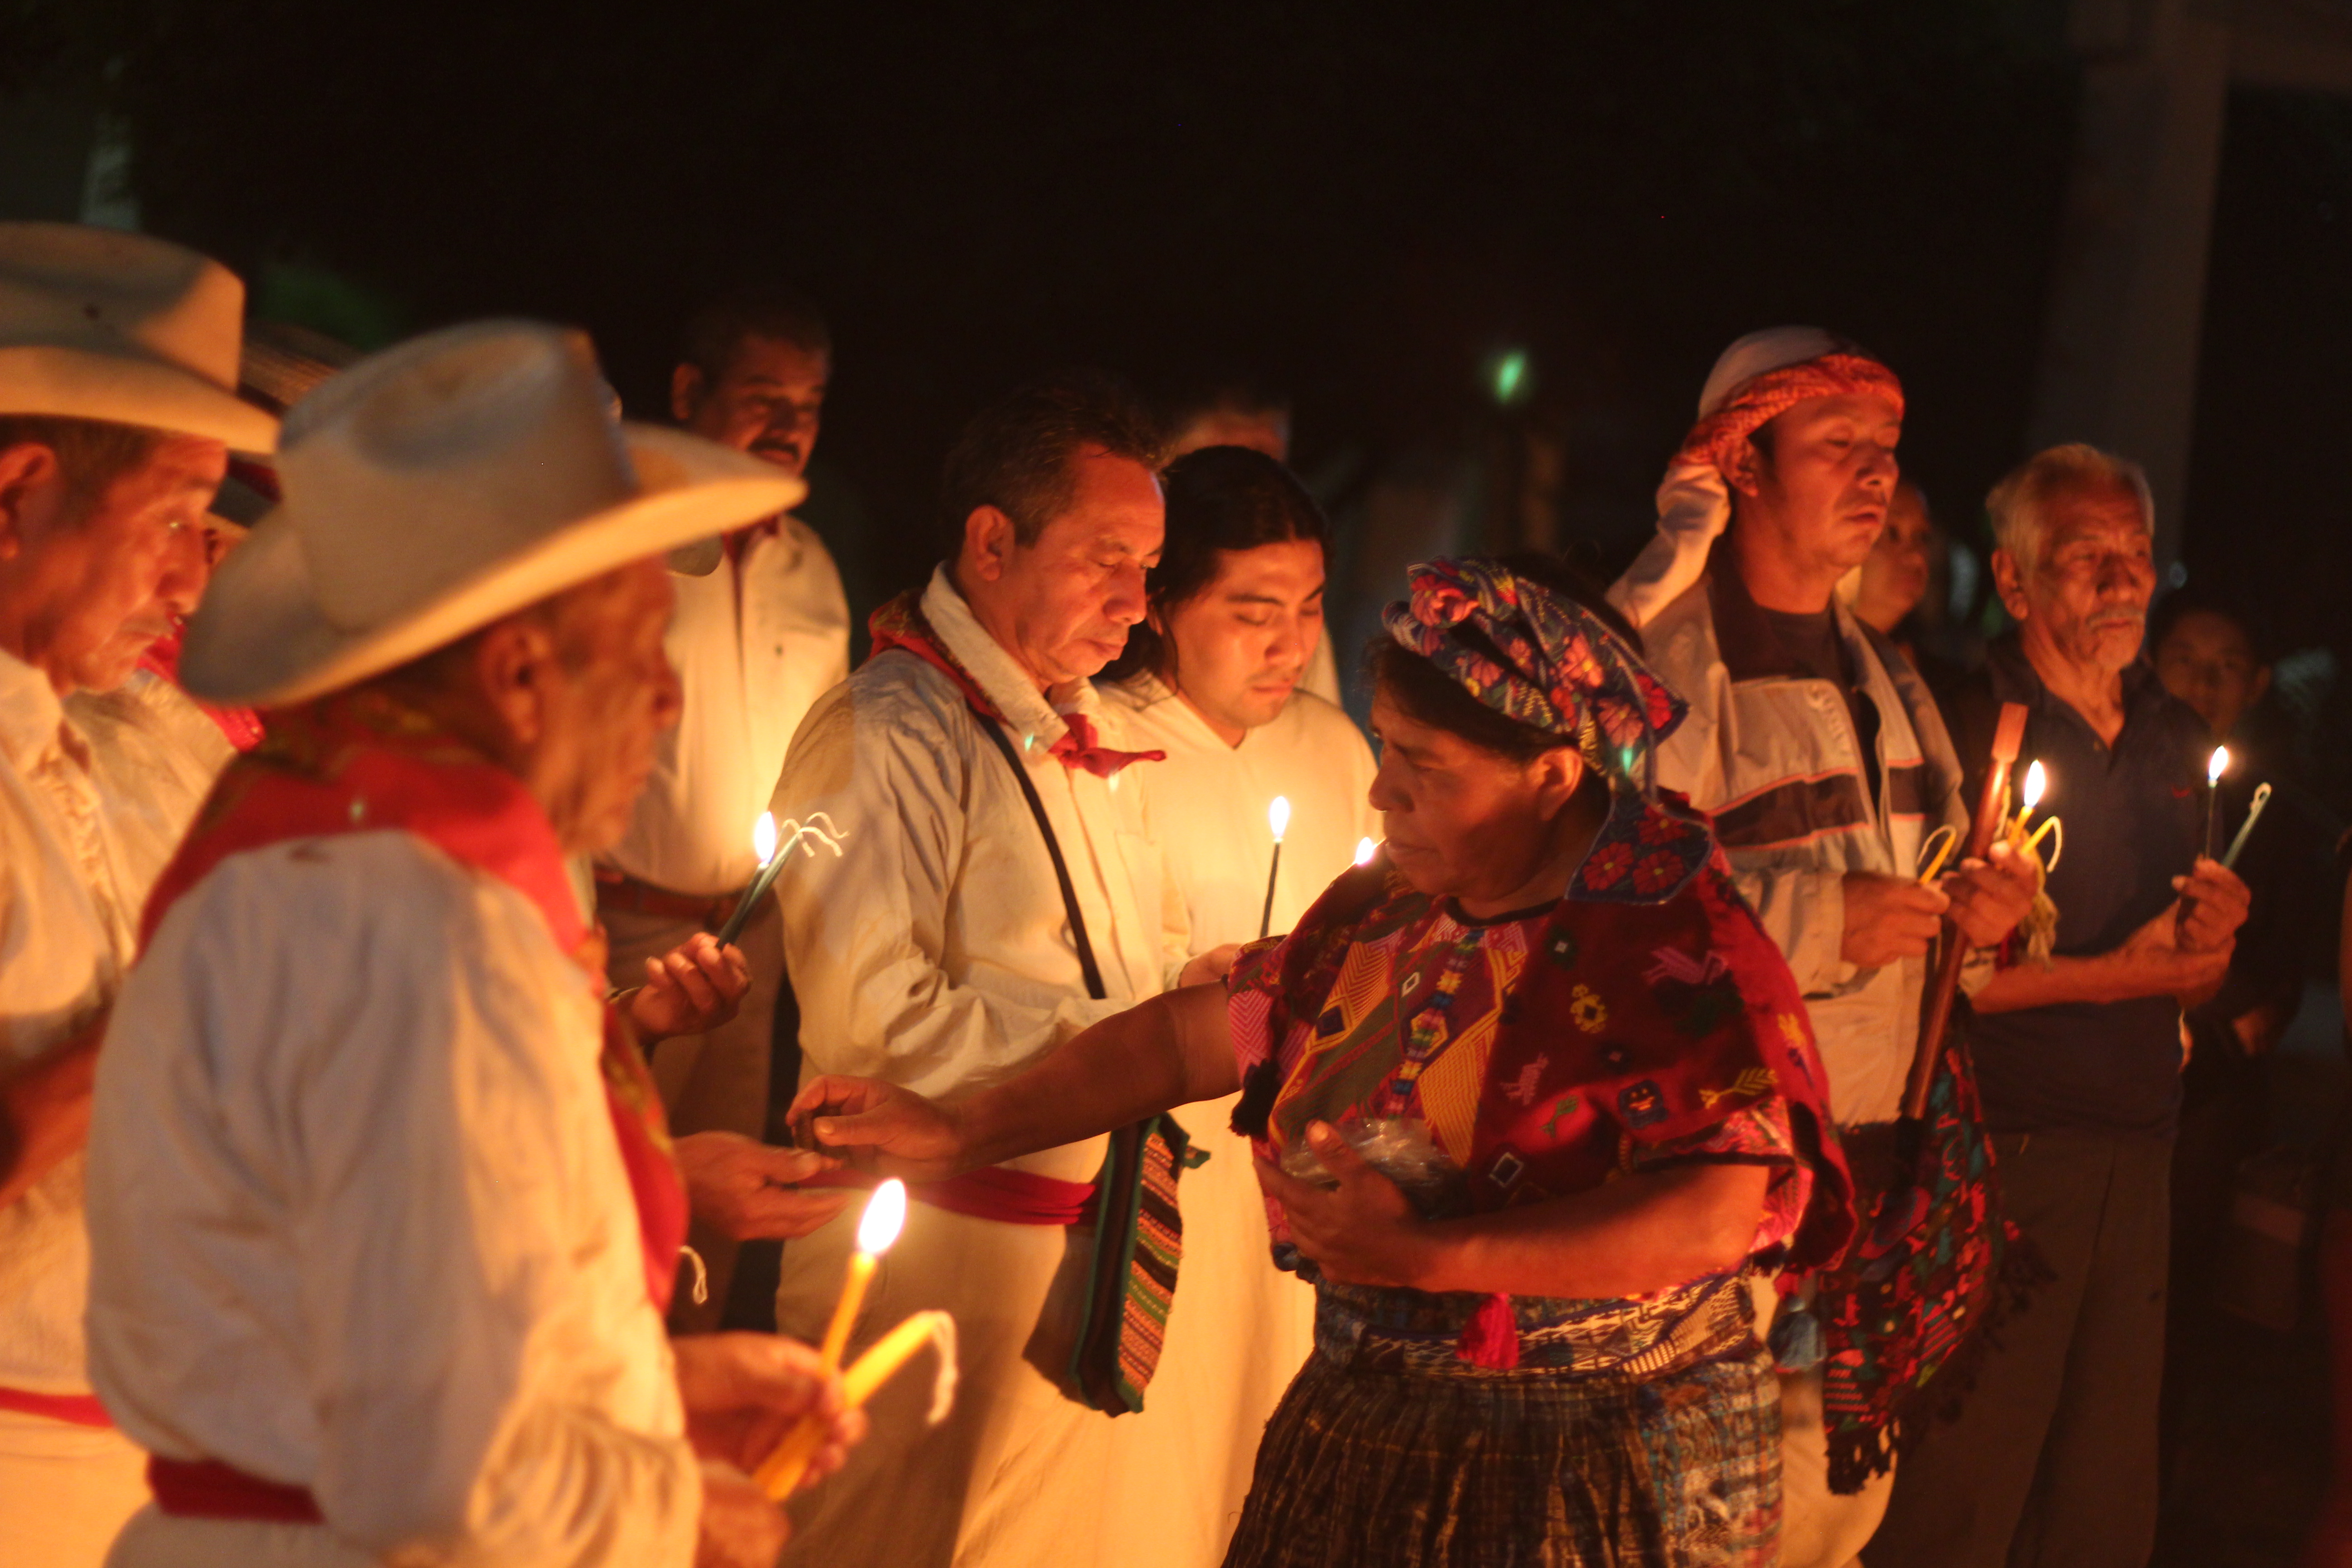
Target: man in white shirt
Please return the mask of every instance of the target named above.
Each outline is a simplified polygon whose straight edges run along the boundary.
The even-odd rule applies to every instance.
[[[1275,458],[1240,446],[1216,446],[1181,456],[1165,470],[1166,543],[1149,580],[1150,608],[1103,690],[1108,704],[1123,710],[1131,740],[1168,753],[1149,770],[1148,816],[1187,909],[1192,952],[1286,931],[1381,829],[1369,798],[1376,763],[1348,715],[1301,685],[1309,655],[1322,638],[1327,522],[1302,484]],[[1259,1434],[1312,1346],[1314,1293],[1294,1275],[1268,1267],[1262,1246],[1247,1245],[1265,1199],[1229,1121],[1238,1095],[1172,1113],[1210,1159],[1181,1185],[1189,1248],[1152,1402],[1134,1420],[1117,1423],[1116,1439],[1161,1450],[1154,1473],[1122,1464],[1117,1509],[1145,1540],[1186,1543],[1197,1561],[1218,1560],[1249,1488]],[[1168,1450],[1154,1426],[1177,1419],[1209,1439]],[[1275,868],[1268,805],[1279,796],[1289,809],[1278,868]]]
[[[1255,450],[1286,465],[1290,458],[1293,410],[1288,396],[1268,392],[1241,378],[1206,383],[1172,405],[1171,424],[1175,435],[1169,450],[1171,459],[1213,447],[1236,447]],[[1328,627],[1316,636],[1297,685],[1335,706],[1342,700],[1342,688]]]
[[[1079,374],[1025,387],[976,417],[949,456],[941,511],[956,552],[921,589],[875,615],[875,657],[814,707],[786,763],[772,810],[801,838],[777,884],[791,973],[803,1016],[803,1076],[859,1071],[937,1093],[1014,1074],[1093,1022],[1165,988],[1185,961],[1184,918],[1144,815],[1150,771],[1088,679],[1118,653],[1145,609],[1145,574],[1160,552],[1163,523],[1156,424],[1116,383]],[[881,1441],[799,1516],[793,1562],[928,1565],[1108,1561],[1113,1422],[1065,1394],[1062,1380],[1086,1292],[1085,1246],[1072,1244],[1106,1151],[1099,1138],[917,1192],[905,1231],[877,1280],[854,1343],[919,1307],[945,1307],[959,1321],[963,1384],[955,1415],[924,1434],[899,1390],[886,1390],[874,1408]],[[785,1248],[777,1321],[792,1334],[822,1330],[837,1292],[853,1223],[847,1215]]]
[[[599,859],[597,911],[610,941],[612,983],[627,987],[646,979],[646,963],[723,923],[758,868],[751,834],[783,763],[792,736],[814,700],[847,676],[848,612],[840,576],[823,543],[805,524],[786,511],[730,533],[715,571],[675,575],[677,606],[665,646],[684,699],[677,726],[664,735],[628,833]],[[732,1019],[711,1031],[665,1038],[655,1053],[655,1072],[676,1130],[697,1217],[691,1241],[709,1268],[706,1300],[680,1298],[673,1321],[680,1329],[709,1329],[719,1322],[739,1241],[802,1234],[832,1215],[841,1200],[786,1190],[811,1163],[788,1151],[762,1147],[769,1100],[772,1024],[782,965],[775,911],[764,906],[739,936],[751,981]],[[719,297],[688,321],[671,385],[671,413],[680,426],[801,477],[814,447],[830,367],[830,333],[815,307],[793,291],[772,285]]]
[[[672,593],[661,552],[796,501],[799,482],[711,442],[614,422],[585,339],[553,327],[496,321],[436,332],[350,368],[292,411],[278,464],[285,500],[223,566],[188,635],[181,677],[197,699],[269,710],[268,737],[228,772],[151,899],[97,1076],[89,1160],[90,1375],[110,1412],[147,1451],[153,1503],[132,1517],[108,1558],[115,1568],[397,1562],[559,1563],[582,1568],[767,1568],[782,1544],[782,1515],[747,1473],[793,1421],[839,1400],[811,1352],[763,1335],[702,1336],[671,1351],[660,1320],[685,1228],[685,1195],[635,1040],[611,1002],[564,864],[618,837],[677,697],[661,647]]]
[[[142,885],[101,795],[89,744],[62,707],[74,691],[121,683],[153,636],[141,618],[160,596],[183,594],[208,504],[233,445],[251,450],[274,445],[276,422],[234,397],[243,286],[218,264],[158,239],[62,225],[0,224],[0,1562],[92,1568],[142,1494],[139,1452],[114,1429],[88,1384],[81,1322],[89,1267],[83,1219],[85,1140],[96,1051],[131,952]]]

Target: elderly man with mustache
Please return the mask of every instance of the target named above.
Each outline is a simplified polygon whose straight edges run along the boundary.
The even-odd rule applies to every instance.
[[[2195,711],[2168,693],[2140,653],[2155,577],[2149,493],[2138,466],[2084,445],[2038,453],[1991,491],[1995,583],[2017,626],[1954,701],[1961,757],[1981,768],[2000,702],[2023,702],[2031,713],[2022,755],[2044,763],[2050,779],[2042,811],[2063,817],[2066,852],[2046,888],[2060,911],[2052,957],[2006,965],[1973,999],[1972,1047],[2010,1215],[2053,1276],[2027,1310],[2005,1327],[1955,1426],[1931,1433],[1900,1470],[1887,1521],[1869,1550],[1872,1568],[2051,1563],[2074,1568],[2135,1568],[2148,1559],[2157,1519],[2158,1390],[2162,1370],[2171,1149],[2180,1097],[2181,1009],[2208,1000],[2221,984],[2250,898],[2239,878],[2200,852],[2208,732]]]

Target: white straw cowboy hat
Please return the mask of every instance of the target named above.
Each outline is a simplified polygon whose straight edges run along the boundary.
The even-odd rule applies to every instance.
[[[236,397],[244,286],[230,270],[190,249],[142,235],[58,223],[0,223],[0,415],[37,415],[117,422],[215,439],[241,451],[268,451],[277,444],[277,419]]]
[[[799,502],[805,485],[771,464],[680,431],[616,421],[584,335],[529,321],[490,321],[441,330],[367,359],[325,382],[290,412],[275,465],[285,499],[222,565],[189,629],[179,673],[190,693],[217,703],[258,706],[289,703],[352,683],[416,658],[519,609],[630,562],[768,517]]]

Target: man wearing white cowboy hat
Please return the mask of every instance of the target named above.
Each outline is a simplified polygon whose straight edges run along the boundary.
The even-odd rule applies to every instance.
[[[62,707],[68,694],[121,682],[153,636],[147,618],[159,600],[187,607],[201,590],[202,521],[232,447],[255,451],[275,445],[277,421],[235,398],[243,286],[223,267],[182,247],[143,237],[53,224],[0,224],[0,1562],[91,1565],[141,1495],[138,1452],[110,1425],[86,1381],[81,1325],[88,1267],[82,1213],[83,1147],[94,1055],[131,950],[142,888],[103,801],[89,743]]]
[[[132,1518],[109,1559],[114,1565],[436,1562],[770,1565],[785,1533],[781,1513],[743,1472],[802,1415],[839,1405],[812,1352],[768,1335],[717,1335],[669,1346],[661,1321],[685,1227],[685,1197],[636,1044],[611,1005],[563,863],[619,834],[678,698],[661,645],[672,595],[661,552],[793,503],[798,481],[694,437],[615,423],[583,338],[546,326],[495,321],[434,333],[346,370],[291,412],[278,465],[285,500],[226,563],[189,632],[181,676],[197,698],[268,710],[268,738],[231,767],[146,908],[143,957],[123,988],[95,1091],[90,1163],[92,1379],[125,1430],[149,1448],[153,1504]],[[828,1469],[859,1421],[836,1415]]]

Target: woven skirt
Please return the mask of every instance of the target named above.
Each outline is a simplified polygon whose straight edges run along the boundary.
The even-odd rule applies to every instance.
[[[1444,1326],[1466,1321],[1478,1299],[1318,1288],[1318,1345],[1269,1423],[1225,1568],[1768,1568],[1777,1558],[1780,1494],[1778,1384],[1737,1281],[1709,1281],[1656,1303],[1514,1301],[1525,1352],[1520,1368],[1496,1373],[1454,1358]]]

